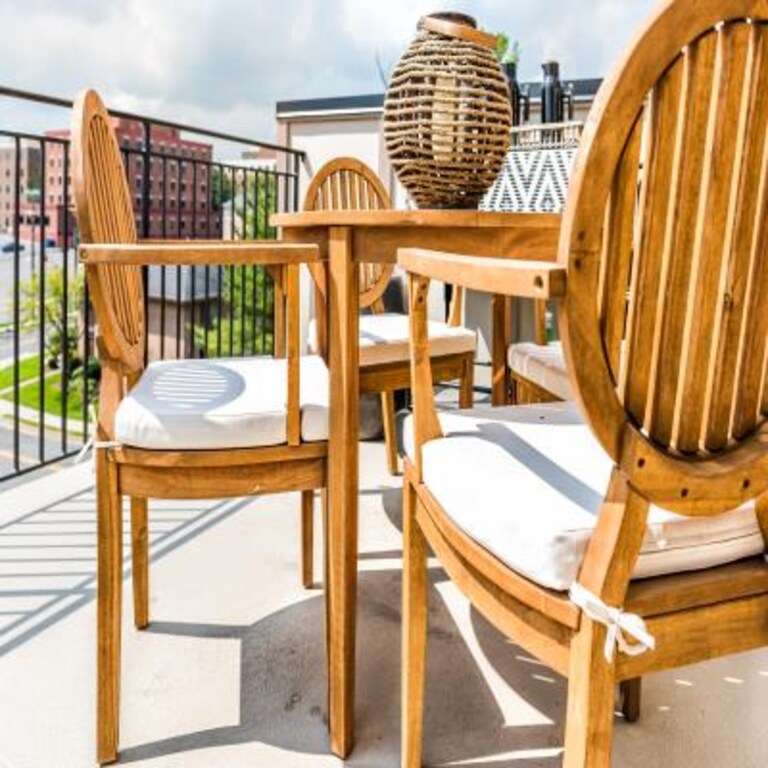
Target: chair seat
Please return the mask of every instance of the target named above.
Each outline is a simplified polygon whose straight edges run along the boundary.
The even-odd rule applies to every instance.
[[[242,448],[280,445],[287,442],[287,360],[264,357],[153,362],[149,365],[134,388],[120,403],[115,416],[115,438],[122,444],[141,448],[184,450]],[[301,357],[300,377],[301,435],[303,441],[322,441],[328,438],[328,373],[322,358],[315,356]]]
[[[398,313],[362,314],[359,319],[360,354],[360,366],[369,366],[397,362],[406,362],[410,360],[409,343],[409,315]],[[443,322],[429,321],[428,330],[430,341],[430,354],[434,357],[474,352],[476,348],[476,336],[475,332],[460,326],[451,326]],[[316,352],[316,342],[315,321],[311,320],[309,328],[310,348]]]
[[[513,570],[547,588],[564,591],[576,580],[612,470],[612,463],[583,420],[575,403],[558,403],[497,408],[480,407],[459,413],[439,414],[445,437],[424,444],[422,454],[424,482],[453,523]],[[763,553],[764,544],[752,505],[713,517],[685,517],[651,506],[648,527],[633,577],[637,579],[711,567]],[[406,453],[413,456],[412,417],[404,428]]]
[[[508,349],[508,363],[511,371],[528,380],[563,400],[572,400],[573,396],[567,372],[561,343],[557,341],[542,345],[530,342],[521,342],[510,345]]]

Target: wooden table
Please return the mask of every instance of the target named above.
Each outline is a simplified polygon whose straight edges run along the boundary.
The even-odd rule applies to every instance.
[[[560,219],[558,214],[526,214],[440,210],[386,211],[325,211],[272,215],[270,224],[281,228],[284,242],[317,243],[327,266],[328,361],[330,377],[330,411],[327,550],[328,566],[326,591],[328,602],[329,723],[331,749],[337,756],[346,757],[352,748],[354,733],[355,651],[357,573],[358,433],[359,376],[358,365],[358,259],[368,262],[396,262],[396,248],[409,246],[476,255],[555,261]],[[504,305],[495,303],[494,313],[504,312]]]

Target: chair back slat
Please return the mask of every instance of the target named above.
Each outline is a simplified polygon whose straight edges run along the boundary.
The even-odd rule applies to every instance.
[[[727,237],[730,204],[735,203],[737,195],[731,195],[731,187],[738,193],[740,164],[735,162],[739,143],[739,109],[745,76],[746,51],[750,30],[746,23],[725,26],[717,35],[717,53],[712,88],[703,173],[701,181],[699,215],[692,259],[693,276],[690,283],[683,364],[678,394],[678,427],[674,445],[683,453],[696,453],[700,448],[707,396],[711,383],[711,364],[724,307],[725,298],[722,281],[732,255]],[[721,448],[727,444],[727,433],[723,432],[719,441]],[[757,181],[750,169],[746,169],[748,180]]]
[[[640,425],[644,423],[646,407],[652,396],[651,372],[654,367],[657,339],[654,330],[659,307],[663,302],[660,292],[663,271],[666,266],[664,257],[670,196],[665,193],[670,190],[675,172],[675,160],[681,153],[675,130],[682,101],[683,62],[679,59],[669,73],[650,95],[648,105],[647,151],[644,158],[644,165],[647,169],[640,207],[637,212],[639,233],[638,255],[631,281],[627,320],[626,361],[620,383],[624,387],[621,396],[628,411]]]
[[[684,336],[692,261],[690,255],[695,247],[696,229],[695,222],[699,214],[700,188],[705,158],[706,137],[709,123],[709,108],[716,56],[716,37],[710,34],[690,45],[683,63],[683,86],[678,123],[675,128],[676,155],[673,185],[670,189],[667,234],[664,247],[665,274],[664,299],[660,308],[661,315],[657,323],[656,378],[647,423],[655,439],[666,445],[671,444],[676,412],[680,376],[658,376],[658,372],[680,370],[680,362],[683,356]]]
[[[723,411],[727,410],[728,427],[736,438],[744,437],[753,429],[757,418],[768,411],[765,385],[765,337],[768,330],[768,302],[763,291],[768,282],[768,128],[768,25],[755,25],[749,56],[750,76],[741,115],[745,121],[741,177],[738,183],[736,198],[731,205],[734,219],[730,234],[733,257],[725,278],[725,294],[729,300],[722,327],[716,359],[724,376],[716,377],[709,440],[714,441],[725,418]],[[755,184],[755,172],[760,178]]]
[[[736,470],[768,460],[758,443],[766,420],[766,350],[768,339],[768,304],[761,289],[768,284],[768,7],[764,0],[701,0],[695,15],[686,14],[684,0],[669,0],[630,50],[623,71],[610,79],[601,93],[577,163],[561,240],[561,257],[569,265],[569,294],[566,300],[565,345],[575,389],[599,438],[617,463],[636,461],[636,466],[624,466],[636,487],[645,487],[651,499],[687,510],[721,508],[755,492],[753,477],[736,478]],[[710,489],[711,504],[706,504],[703,479],[710,472],[719,477],[719,490]],[[757,484],[768,489],[768,474]]]
[[[369,167],[357,159],[346,157],[340,157],[326,163],[315,175],[307,191],[304,202],[304,211],[325,210],[378,210],[391,208],[391,202],[388,194],[381,181]],[[375,312],[382,308],[382,299],[394,269],[394,265],[365,262],[361,262],[359,272],[359,304],[361,309],[372,308]]]
[[[77,98],[73,110],[72,151],[73,165],[73,187],[79,228],[83,243],[137,243],[137,235],[129,188],[118,144],[107,112],[98,95],[92,91],[86,91]],[[123,364],[129,372],[140,370],[143,365],[145,327],[143,281],[140,267],[102,264],[88,268],[89,288],[99,324],[99,333],[109,355]]]
[[[612,189],[607,218],[606,252],[601,263],[601,283],[599,291],[599,312],[606,352],[612,376],[618,381],[620,357],[624,333],[626,310],[635,234],[633,214],[637,201],[639,179],[638,172],[642,136],[644,124],[638,119],[633,129]]]

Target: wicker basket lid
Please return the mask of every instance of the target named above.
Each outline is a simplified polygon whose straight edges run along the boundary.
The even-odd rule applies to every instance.
[[[456,12],[439,12],[422,17],[417,26],[418,30],[427,30],[448,37],[468,41],[494,50],[497,43],[497,37],[488,33],[478,30],[476,20],[471,16]]]

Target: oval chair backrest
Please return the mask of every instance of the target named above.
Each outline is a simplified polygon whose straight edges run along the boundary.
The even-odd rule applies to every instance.
[[[90,90],[79,95],[74,103],[72,126],[72,158],[74,199],[82,243],[109,243],[132,244],[138,242],[130,192],[120,151],[110,117],[97,93]],[[88,285],[99,325],[99,335],[108,355],[123,364],[127,372],[142,370],[145,332],[143,285],[141,268],[137,266],[99,265],[88,268]]]
[[[560,242],[560,261],[568,265],[568,294],[561,317],[561,330],[574,389],[597,437],[637,490],[650,500],[689,515],[722,512],[768,489],[768,457],[763,438],[768,400],[766,389],[766,344],[768,336],[768,6],[767,0],[667,0],[657,11],[601,89],[586,128],[573,173]]]
[[[392,207],[390,198],[382,182],[369,166],[355,158],[347,157],[339,157],[323,165],[314,176],[307,190],[304,201],[304,211],[359,210],[384,210]],[[394,264],[360,263],[360,282],[359,305],[361,309],[371,308],[378,309],[394,269]]]

